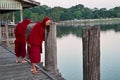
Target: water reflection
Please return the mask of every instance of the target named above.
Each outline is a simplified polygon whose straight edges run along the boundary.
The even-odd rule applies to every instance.
[[[64,36],[68,36],[66,35],[72,34],[78,37],[81,37],[82,35],[82,31],[81,26],[76,27],[72,26],[67,27],[65,26],[57,26],[57,36],[58,38],[62,38]]]
[[[62,38],[64,36],[68,36],[66,35],[72,34],[78,37],[82,37],[82,26],[78,26],[76,27],[72,26],[66,27],[68,26],[57,26],[57,36],[58,38]],[[101,31],[114,30],[116,32],[120,32],[120,24],[116,24],[114,25],[101,25]]]
[[[66,36],[61,39],[59,39],[61,38],[57,39],[58,55],[58,67],[63,76],[68,80],[82,80],[82,56],[81,52],[82,54],[82,48],[81,50],[82,43],[81,38],[77,38],[77,37],[71,34],[67,36]]]
[[[83,78],[83,74],[82,63],[83,65],[82,58],[82,37],[81,39],[82,34],[82,30],[80,26],[78,27],[74,27],[72,26],[68,27],[58,26],[57,29],[57,40],[58,58],[58,67],[63,76],[64,77],[68,80],[82,80]],[[120,44],[120,25],[118,24],[114,25],[101,26],[101,45],[100,43],[101,47],[101,80],[119,80],[120,78],[120,73],[119,75],[120,69],[119,70],[120,65],[119,61],[120,59],[120,48],[119,50]]]
[[[120,39],[119,35],[120,37],[120,31],[119,33],[112,30],[107,31],[105,32],[107,33],[101,32],[101,80],[120,80],[120,74],[119,76],[120,68],[119,70],[120,64],[118,61],[120,60],[120,56],[119,52],[120,54],[120,48],[119,50],[120,44]]]

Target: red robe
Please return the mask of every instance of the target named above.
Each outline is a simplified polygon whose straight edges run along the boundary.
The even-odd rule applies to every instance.
[[[45,36],[45,23],[49,20],[51,20],[47,17],[41,22],[37,22],[33,27],[29,34],[27,40],[29,45],[30,43],[31,47],[28,47],[28,49],[29,57],[32,63],[39,63],[41,60],[42,44],[43,40],[44,42]]]
[[[27,26],[31,21],[28,19],[27,19],[22,22],[17,24],[17,26],[15,28],[14,32],[16,40],[15,41],[15,52],[17,57],[21,57],[20,56],[24,58],[26,55],[26,32]]]

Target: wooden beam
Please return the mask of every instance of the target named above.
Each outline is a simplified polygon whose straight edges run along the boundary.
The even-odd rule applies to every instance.
[[[5,26],[6,36],[6,42],[7,46],[10,46],[9,42],[9,38],[8,29],[8,13],[6,13],[6,22]]]
[[[20,21],[23,21],[23,9],[21,9],[20,12]]]
[[[15,19],[14,12],[12,12],[12,21],[14,25],[15,23]]]
[[[46,27],[45,36],[45,68],[49,71],[53,72],[58,73],[57,68],[57,49],[56,36],[56,24],[55,23],[51,23],[53,24],[49,27]]]
[[[2,38],[2,34],[1,27],[1,23],[0,26],[0,43],[1,45]],[[0,14],[0,20],[2,20],[2,14]]]
[[[84,27],[83,30],[82,40],[83,42],[83,80],[100,80],[100,27],[98,26],[94,26],[92,27]]]

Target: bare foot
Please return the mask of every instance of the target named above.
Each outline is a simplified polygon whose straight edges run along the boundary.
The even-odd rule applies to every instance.
[[[19,63],[18,59],[17,61],[16,59],[16,63]]]
[[[28,61],[22,60],[22,63],[26,63]]]
[[[36,75],[39,75],[41,73],[38,71],[33,71],[32,73]]]
[[[20,62],[18,61],[18,57],[16,55],[16,63]]]
[[[35,70],[31,68],[30,71],[33,72]]]
[[[30,71],[33,72],[35,70],[33,69],[31,67]],[[36,71],[40,72],[39,71],[39,69],[36,69]]]

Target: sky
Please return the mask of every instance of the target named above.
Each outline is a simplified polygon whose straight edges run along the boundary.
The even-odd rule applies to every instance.
[[[61,7],[68,8],[72,6],[74,6],[78,4],[83,4],[84,6],[92,9],[95,8],[95,7],[100,9],[101,8],[105,8],[109,9],[113,8],[117,6],[120,6],[120,0],[34,0],[40,2],[42,6],[43,5],[46,5],[50,7],[60,6]]]

